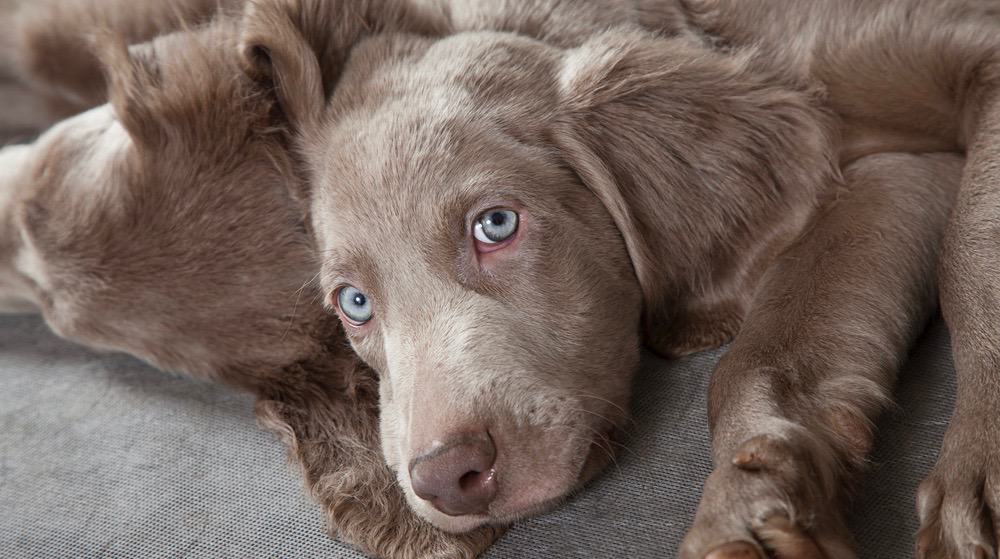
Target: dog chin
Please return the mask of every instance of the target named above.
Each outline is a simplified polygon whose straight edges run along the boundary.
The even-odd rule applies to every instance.
[[[479,515],[449,516],[440,512],[428,505],[419,504],[415,510],[420,516],[437,528],[445,532],[456,534],[460,534],[469,532],[486,525],[505,525],[506,523],[497,522],[491,515]]]

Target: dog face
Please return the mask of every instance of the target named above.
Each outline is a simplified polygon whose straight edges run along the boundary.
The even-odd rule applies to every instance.
[[[422,88],[342,121],[330,131],[316,154],[331,185],[315,189],[312,214],[323,261],[321,278],[329,307],[340,316],[356,351],[381,373],[383,451],[416,509],[443,529],[464,530],[486,521],[504,521],[533,512],[561,497],[609,459],[611,434],[625,418],[631,375],[637,363],[640,295],[621,236],[603,205],[551,153],[472,111],[462,103],[440,105],[452,92]]]
[[[356,351],[381,374],[381,433],[385,459],[395,470],[413,508],[436,525],[449,531],[465,531],[485,523],[501,523],[545,509],[602,468],[611,456],[611,437],[626,418],[630,382],[638,361],[641,294],[622,236],[604,205],[545,141],[544,113],[557,103],[556,55],[525,39],[505,38],[485,46],[480,35],[436,42],[391,37],[360,51],[341,80],[329,111],[331,126],[315,129],[303,148],[314,176],[309,211],[322,261],[321,280],[329,309],[339,315]],[[364,59],[387,50],[412,52],[390,68]],[[441,80],[441,64],[456,48],[466,54]],[[501,90],[502,76],[519,76],[517,83]],[[473,71],[485,59],[490,76]]]

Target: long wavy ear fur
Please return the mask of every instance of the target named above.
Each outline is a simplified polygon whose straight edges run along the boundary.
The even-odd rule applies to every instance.
[[[741,276],[754,249],[748,243],[774,233],[771,229],[798,210],[811,207],[819,190],[838,176],[828,118],[818,107],[816,93],[807,85],[769,78],[755,63],[753,51],[721,55],[688,38],[667,38],[640,32],[610,31],[566,52],[559,77],[562,112],[552,133],[568,164],[603,203],[624,237],[643,294],[646,343],[664,355],[675,355],[721,345],[737,333],[746,305]]]
[[[315,44],[306,37],[313,25],[304,25],[301,21],[306,2],[290,1],[248,2],[245,10],[241,50],[251,73],[272,83],[280,105],[286,117],[294,128],[299,128],[318,119],[325,99],[323,77]]]
[[[33,0],[20,3],[15,12],[7,15],[14,34],[2,42],[12,51],[10,56],[20,78],[47,95],[57,98],[68,106],[78,110],[102,104],[107,100],[106,84],[99,53],[92,47],[95,34],[114,34],[127,45],[142,43],[158,36],[206,22],[221,10],[235,6],[241,0],[182,0],[156,1],[118,0]]]
[[[107,92],[108,100],[112,105],[119,120],[137,144],[152,148],[163,134],[154,112],[150,106],[150,99],[161,84],[160,68],[151,48],[142,48],[130,49],[121,36],[109,32],[95,35],[93,48],[103,66],[103,74],[107,82]]]

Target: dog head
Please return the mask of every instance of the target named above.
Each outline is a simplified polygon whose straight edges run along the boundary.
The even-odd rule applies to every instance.
[[[382,374],[382,440],[385,453],[416,508],[437,524],[448,529],[465,529],[485,520],[504,521],[540,510],[565,494],[607,461],[611,436],[625,418],[631,375],[638,361],[641,295],[622,237],[603,205],[540,140],[543,131],[525,123],[495,123],[487,114],[467,112],[459,91],[438,91],[428,65],[426,86],[375,106],[347,107],[323,141],[311,141],[316,181],[330,180],[332,188],[317,188],[311,195],[312,219],[323,264],[321,276],[329,307],[339,314],[358,353]],[[520,102],[496,108],[540,117],[527,94]],[[535,76],[523,74],[525,87]]]
[[[101,41],[111,102],[57,124],[28,147],[7,148],[20,156],[16,195],[21,242],[19,271],[34,284],[48,322],[62,335],[94,346],[132,353],[163,367],[249,383],[259,375],[317,353],[323,327],[336,337],[336,323],[310,303],[309,280],[316,271],[311,244],[301,222],[302,212],[291,196],[297,180],[285,139],[279,132],[273,96],[246,76],[237,49],[238,21],[220,21],[210,26],[161,37],[150,43],[127,48],[112,36]]]
[[[815,190],[794,182],[817,174],[807,167],[827,168],[824,136],[805,95],[751,77],[745,60],[727,60],[685,38],[665,39],[626,25],[568,48],[518,34],[480,31],[431,38],[436,26],[422,23],[410,31],[398,17],[381,27],[393,32],[366,39],[363,33],[347,34],[358,44],[328,65],[316,36],[327,36],[316,12],[301,17],[302,2],[258,2],[249,14],[244,49],[273,80],[300,136],[299,148],[310,172],[305,200],[320,252],[322,285],[329,308],[339,315],[356,350],[381,376],[381,434],[384,453],[414,509],[442,529],[461,532],[486,523],[502,523],[549,508],[602,468],[610,456],[609,439],[625,420],[631,382],[644,334],[642,317],[666,317],[671,304],[731,300],[732,295],[703,287],[726,275],[742,288],[751,257],[736,257],[794,200],[805,206]],[[764,158],[781,149],[800,152],[803,160],[770,167]]]

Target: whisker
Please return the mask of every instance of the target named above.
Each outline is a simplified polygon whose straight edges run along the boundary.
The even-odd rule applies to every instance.
[[[302,292],[311,284],[315,282],[319,277],[320,273],[318,272],[314,276],[302,284],[302,285],[295,293],[295,298],[291,315],[288,320],[287,326],[281,338],[282,342],[286,337],[291,330],[297,313],[297,309],[300,301]]]
[[[634,420],[628,412],[628,411],[621,406],[607,399],[591,393],[581,391],[572,394],[577,397],[588,398],[608,404],[620,412],[625,420],[634,423]]]

